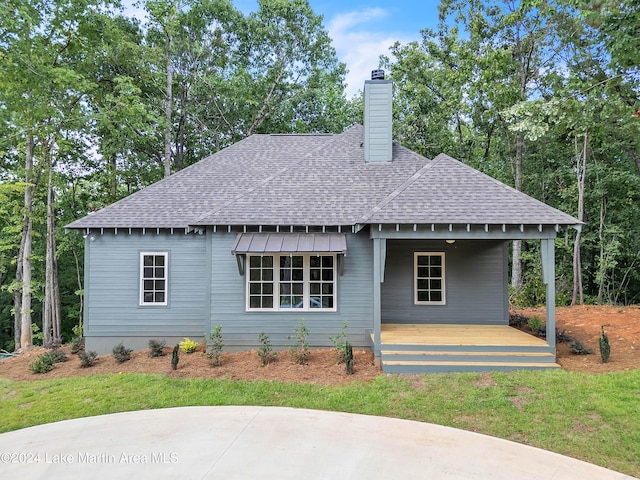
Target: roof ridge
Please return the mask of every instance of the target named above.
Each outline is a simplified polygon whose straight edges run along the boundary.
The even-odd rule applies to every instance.
[[[252,186],[244,191],[240,194],[228,200],[214,210],[205,213],[199,216],[193,223],[197,224],[207,218],[216,215],[237,201],[264,186],[287,171],[296,166],[313,154],[318,149],[323,148],[334,142],[346,132],[343,132],[339,134],[334,134],[326,135],[333,137],[327,143],[316,147],[300,157],[299,160],[282,168],[262,181]]]
[[[375,214],[381,211],[383,207],[399,196],[404,191],[412,184],[419,179],[422,175],[436,164],[440,162],[436,156],[436,159],[431,160],[416,172],[404,182],[361,217],[360,217],[356,223],[365,223]]]

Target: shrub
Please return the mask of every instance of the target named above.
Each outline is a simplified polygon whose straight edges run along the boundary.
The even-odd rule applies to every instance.
[[[604,325],[601,325],[601,335],[599,338],[599,347],[602,363],[606,363],[609,359],[611,347],[610,346],[608,336],[604,329]]]
[[[179,360],[179,356],[180,344],[176,344],[174,348],[173,347],[171,365],[173,370],[176,370]]]
[[[338,363],[342,363],[346,361],[346,347],[348,343],[347,326],[347,321],[345,320],[342,327],[341,331],[337,335],[328,337],[332,343],[337,354]]]
[[[593,353],[592,349],[590,349],[584,346],[581,342],[576,340],[573,344],[570,345],[571,350],[573,354],[580,355],[586,355],[591,354]]]
[[[48,352],[39,356],[29,364],[29,369],[32,373],[36,373],[41,374],[48,372],[53,369],[53,364],[54,362],[52,357]]]
[[[116,345],[112,350],[112,354],[115,359],[118,363],[122,363],[131,359],[132,349],[128,349],[124,347],[123,343]]]
[[[87,368],[91,367],[95,365],[95,361],[97,357],[97,352],[93,351],[84,351],[79,352],[78,354],[80,361],[80,366],[83,368]]]
[[[348,341],[345,343],[344,352],[344,356],[346,369],[346,373],[349,374],[353,374],[353,359],[354,361],[352,346]]]
[[[563,329],[561,332],[556,329],[556,342],[559,343],[568,343],[573,341],[574,339]]]
[[[261,360],[261,366],[263,367],[272,362],[277,358],[277,352],[272,351],[272,346],[269,337],[266,333],[263,332],[259,334],[259,341],[261,345],[258,350],[258,354]]]
[[[214,327],[210,336],[211,346],[207,355],[207,356],[210,361],[212,366],[220,366],[222,362],[222,356],[224,344],[221,332],[222,326],[218,325]]]
[[[288,336],[288,339],[294,339],[294,344],[289,346],[289,350],[292,358],[295,362],[303,366],[310,352],[309,349],[310,345],[307,339],[309,332],[305,326],[303,320],[301,320],[298,327],[294,328],[294,336]]]
[[[539,317],[535,316],[529,319],[528,320],[527,322],[529,329],[535,334],[539,336],[543,326],[543,322],[542,321]]]
[[[183,352],[189,354],[195,352],[197,348],[198,344],[197,342],[193,341],[189,338],[188,337],[183,340],[183,341],[179,343],[179,345]]]
[[[56,349],[54,349],[42,355],[51,358],[52,363],[60,363],[64,362],[68,359],[66,355],[63,351]]]
[[[80,337],[76,336],[72,338],[71,343],[71,348],[70,352],[73,354],[77,354],[85,349],[85,341],[84,337]]]
[[[151,357],[158,357],[164,355],[164,348],[166,344],[165,340],[160,340],[150,339],[148,343],[149,347],[149,351],[148,356]]]

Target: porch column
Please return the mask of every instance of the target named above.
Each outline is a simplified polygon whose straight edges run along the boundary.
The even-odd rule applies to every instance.
[[[546,341],[555,353],[556,342],[555,307],[555,238],[541,239],[541,253],[542,259],[543,281],[546,286]]]
[[[374,238],[373,241],[373,317],[374,339],[374,356],[379,358],[381,349],[381,284],[384,280],[384,270],[386,255],[386,239]]]

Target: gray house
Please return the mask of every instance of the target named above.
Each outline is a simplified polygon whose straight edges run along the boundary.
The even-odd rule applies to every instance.
[[[85,237],[85,332],[87,348],[104,354],[121,341],[129,347],[145,348],[150,337],[175,342],[187,337],[199,339],[219,324],[228,350],[256,348],[259,333],[266,332],[275,346],[284,347],[301,318],[309,330],[312,346],[331,346],[329,337],[337,334],[346,320],[352,345],[371,348],[386,372],[458,371],[555,367],[555,328],[554,239],[562,227],[580,227],[576,219],[511,188],[443,154],[431,160],[392,142],[392,86],[389,80],[379,79],[365,82],[365,127],[357,125],[337,135],[254,135],[120,201],[67,225],[67,229],[82,231]],[[540,239],[547,296],[547,341],[508,327],[508,244],[515,239]]]

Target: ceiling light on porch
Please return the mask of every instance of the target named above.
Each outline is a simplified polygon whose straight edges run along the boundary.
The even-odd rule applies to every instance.
[[[454,239],[447,239],[446,242],[448,244],[454,244],[456,240]]]

